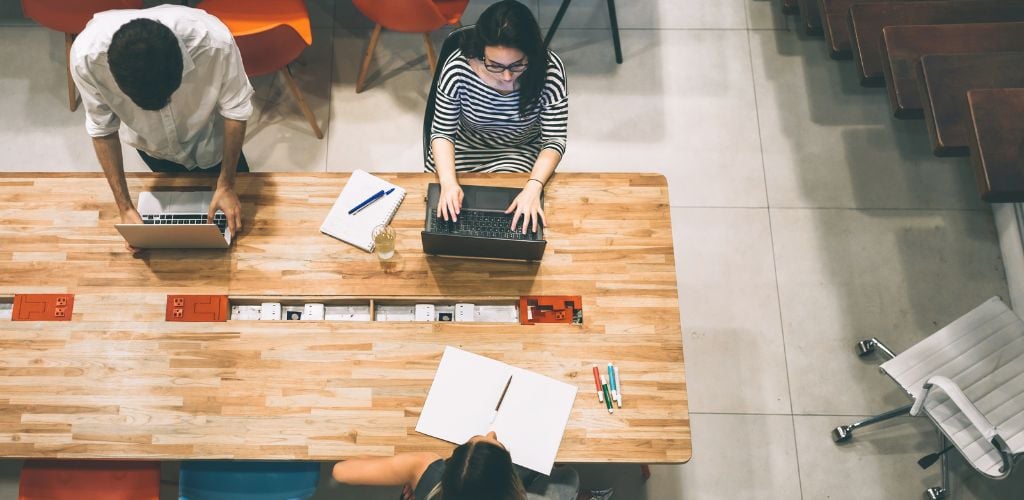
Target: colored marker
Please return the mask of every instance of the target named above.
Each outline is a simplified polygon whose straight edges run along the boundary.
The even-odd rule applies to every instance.
[[[607,409],[609,413],[613,413],[613,409],[611,401],[611,397],[609,393],[608,385],[603,376],[601,376],[602,388]]]
[[[614,368],[616,383],[616,389],[617,403],[619,408],[621,408],[622,404],[621,378],[619,368],[619,366],[615,366]]]
[[[617,397],[617,384],[615,378],[614,372],[614,368],[612,363],[608,363],[607,367],[609,384],[610,393],[614,399],[618,398]]]
[[[599,402],[604,402],[604,398],[601,385],[601,381],[599,377],[599,371],[597,366],[593,364],[593,371],[595,386],[598,394]]]

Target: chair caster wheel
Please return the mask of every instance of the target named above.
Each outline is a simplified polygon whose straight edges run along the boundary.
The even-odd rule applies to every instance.
[[[941,487],[932,487],[925,490],[924,495],[924,500],[939,500],[947,497],[948,493],[946,489]]]
[[[852,429],[848,426],[840,426],[833,429],[831,433],[834,443],[840,443],[844,442],[849,441],[852,436]]]
[[[867,339],[861,340],[856,344],[856,349],[858,357],[864,357],[871,354],[875,351],[875,343],[873,339]]]

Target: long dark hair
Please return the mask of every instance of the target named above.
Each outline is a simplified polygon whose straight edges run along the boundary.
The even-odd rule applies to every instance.
[[[519,113],[524,115],[537,105],[543,89],[549,62],[548,54],[541,35],[539,25],[528,7],[515,0],[503,0],[488,7],[480,16],[473,30],[469,30],[462,36],[460,49],[465,56],[480,59],[484,58],[484,48],[488,46],[501,46],[521,50],[528,59],[528,67],[519,78]]]
[[[526,500],[526,495],[522,484],[515,471],[508,451],[490,442],[471,441],[457,447],[446,461],[445,468],[439,488],[429,498],[445,500]]]

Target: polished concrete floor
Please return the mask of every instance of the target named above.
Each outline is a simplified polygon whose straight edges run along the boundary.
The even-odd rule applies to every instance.
[[[906,418],[862,433],[849,445],[835,446],[828,435],[831,427],[908,402],[875,365],[852,354],[854,341],[876,335],[902,350],[994,294],[1007,296],[1005,278],[990,209],[978,197],[967,160],[933,158],[922,121],[893,121],[883,90],[859,88],[852,63],[831,61],[821,39],[804,37],[780,11],[779,0],[648,0],[617,3],[625,63],[615,65],[603,0],[576,0],[552,44],[568,67],[571,101],[570,138],[560,171],[655,171],[669,178],[693,438],[693,459],[685,465],[656,465],[645,483],[635,465],[579,465],[585,487],[616,487],[616,499],[914,499],[938,481],[938,466],[922,472],[914,461],[937,448],[937,438],[926,420]],[[366,90],[357,96],[353,86],[371,26],[346,0],[310,0],[315,42],[292,68],[326,135],[315,140],[280,78],[255,78],[258,111],[250,123],[244,150],[254,171],[420,171],[420,124],[430,76],[420,37],[385,32],[377,50]],[[0,0],[0,45],[0,171],[100,171],[83,127],[83,110],[71,113],[66,108],[62,36],[19,19],[16,0]],[[953,499],[1018,499],[1024,489],[1024,473],[1002,482],[985,481],[959,463],[955,470]],[[395,490],[343,488],[325,479],[317,498],[395,499]],[[9,461],[0,466],[0,498],[15,498],[19,462]],[[527,0],[545,27],[553,19],[559,0]],[[465,18],[470,23],[490,1],[472,0]],[[126,154],[128,170],[145,169],[136,156]],[[174,482],[174,464],[167,464],[167,481]]]

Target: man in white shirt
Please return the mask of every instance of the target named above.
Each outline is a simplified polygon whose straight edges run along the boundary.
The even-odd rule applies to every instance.
[[[241,230],[241,208],[234,186],[236,170],[246,172],[248,168],[241,150],[247,120],[252,112],[252,87],[246,75],[238,49],[230,32],[218,19],[201,10],[180,6],[165,5],[143,10],[114,10],[96,14],[76,39],[71,50],[71,71],[85,108],[87,133],[91,136],[96,154],[110,185],[123,223],[141,223],[141,218],[131,199],[125,179],[119,131],[124,124],[124,142],[136,148],[151,170],[161,172],[220,171],[209,212],[211,220],[218,207],[225,213],[232,235]]]

